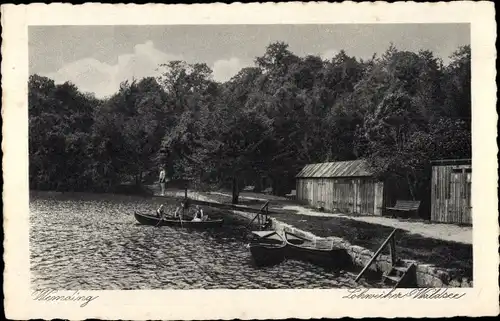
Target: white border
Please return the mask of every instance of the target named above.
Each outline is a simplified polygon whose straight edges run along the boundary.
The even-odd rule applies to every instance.
[[[60,4],[2,5],[3,40],[2,44],[3,136],[4,210],[5,256],[4,285],[6,316],[13,319],[44,318],[84,319],[93,317],[104,319],[218,319],[289,318],[408,316],[415,317],[474,316],[498,314],[498,239],[496,114],[495,51],[496,28],[494,4],[486,2],[414,3],[408,2],[392,3],[377,2],[330,4],[324,3],[176,5],[115,5],[87,4],[79,6]],[[72,303],[50,303],[31,300],[29,288],[28,191],[28,126],[27,103],[28,55],[27,25],[105,25],[210,24],[277,24],[356,23],[447,23],[471,23],[473,114],[473,166],[472,197],[473,209],[474,288],[462,290],[468,294],[459,300],[357,300],[342,299],[347,290],[226,290],[126,291],[88,291],[100,297],[83,309]],[[197,295],[203,296],[196,307],[192,305]]]

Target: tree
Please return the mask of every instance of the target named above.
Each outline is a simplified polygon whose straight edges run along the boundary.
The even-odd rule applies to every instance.
[[[82,190],[89,189],[92,185],[90,168],[92,159],[88,145],[93,119],[93,113],[99,102],[95,97],[81,93],[75,85],[68,82],[59,85],[55,85],[54,81],[37,75],[31,75],[28,84],[29,124],[30,182],[31,188],[42,189],[73,190]]]
[[[173,178],[190,179],[201,185],[232,188],[233,202],[237,203],[243,183],[258,183],[262,176],[271,178],[274,193],[283,194],[293,188],[295,175],[305,164],[366,158],[379,177],[405,180],[414,198],[424,198],[429,189],[429,161],[436,158],[471,157],[470,122],[471,113],[470,88],[470,46],[461,47],[451,57],[450,63],[446,65],[429,51],[412,52],[399,50],[392,44],[382,56],[373,55],[369,60],[359,60],[342,51],[330,60],[311,55],[300,57],[291,52],[287,43],[275,42],[268,45],[263,55],[255,58],[255,67],[244,68],[228,81],[221,83],[213,81],[211,69],[204,63],[190,64],[184,61],[172,61],[159,66],[161,77],[122,83],[116,94],[104,100],[82,92],[72,83],[56,84],[48,78],[34,75],[29,79],[30,149],[30,184],[35,188],[70,190],[109,190],[126,179],[138,183],[158,165],[167,165]]]
[[[174,61],[161,66],[164,71],[159,78],[159,82],[166,94],[167,103],[174,108],[170,120],[172,127],[167,130],[162,140],[161,146],[169,155],[167,162],[175,163],[172,169],[176,177],[198,180],[200,171],[192,160],[196,149],[202,144],[203,131],[206,126],[209,114],[213,111],[217,98],[219,89],[217,84],[212,79],[212,72],[206,64],[188,64],[182,61]]]
[[[112,174],[108,181],[114,183],[126,177],[133,177],[136,185],[140,185],[144,172],[152,169],[155,165],[154,158],[160,149],[162,137],[167,129],[165,119],[168,112],[164,107],[165,96],[160,87],[153,78],[144,78],[138,82],[134,81],[130,83],[126,82],[121,84],[119,92],[106,101],[97,114],[97,120],[94,129],[94,144],[99,161],[96,166],[101,168],[97,171],[102,175]]]
[[[471,115],[471,50],[469,45],[461,47],[451,55],[451,61],[445,69],[443,79],[443,86],[445,94],[444,103],[444,108],[449,116],[461,119],[467,122],[470,127]]]
[[[375,79],[370,86],[368,81],[362,81],[354,93],[356,101],[365,102],[363,121],[357,132],[357,143],[374,170],[380,177],[398,177],[406,180],[412,198],[423,198],[429,192],[430,180],[430,160],[445,157],[470,157],[470,132],[462,121],[453,121],[443,104],[445,100],[443,89],[447,84],[442,85],[443,75],[443,66],[429,51],[422,51],[418,54],[397,51],[392,46],[381,60],[376,62],[370,67],[371,71],[364,77]]]

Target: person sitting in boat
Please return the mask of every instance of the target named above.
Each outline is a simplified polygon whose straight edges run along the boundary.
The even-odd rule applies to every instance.
[[[185,210],[188,210],[189,207],[188,200],[182,200],[180,206],[177,207],[174,214],[174,217],[178,217],[182,219],[182,217],[184,213]]]
[[[182,219],[183,213],[184,208],[185,210],[185,206],[184,202],[181,202],[181,205],[176,208],[174,215],[175,218],[179,218]]]
[[[159,216],[161,219],[164,215],[165,214],[164,210],[164,206],[163,204],[156,210],[156,214],[158,218]]]
[[[200,207],[199,205],[196,205],[194,218],[191,220],[194,221],[199,222],[203,220],[204,216],[203,211]]]

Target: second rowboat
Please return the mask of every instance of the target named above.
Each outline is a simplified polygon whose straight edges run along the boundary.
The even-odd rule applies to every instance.
[[[337,248],[333,247],[333,241],[328,239],[321,239],[313,240],[285,231],[284,236],[286,243],[286,250],[285,254],[287,258],[306,261],[318,265],[329,268],[345,268],[351,263],[351,259],[345,249]]]

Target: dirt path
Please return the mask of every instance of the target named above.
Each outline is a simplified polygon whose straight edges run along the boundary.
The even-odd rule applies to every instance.
[[[403,221],[396,219],[386,217],[374,216],[367,216],[359,217],[342,214],[323,213],[299,206],[286,205],[281,209],[294,211],[298,214],[313,216],[331,217],[333,216],[345,218],[353,220],[362,221],[368,223],[382,225],[400,229],[426,237],[467,244],[472,244],[472,227],[463,227],[450,224],[446,224]]]
[[[244,196],[240,195],[239,198],[247,199],[252,200],[256,200],[265,202],[267,201],[266,199],[253,197],[248,196]],[[225,193],[219,192],[210,192],[207,194],[212,195],[218,195],[228,197],[233,197],[230,195]]]
[[[296,205],[285,205],[281,208],[284,210],[288,210],[292,213],[310,216],[329,217],[340,217],[358,221],[401,229],[406,231],[426,237],[465,244],[472,244],[472,227],[465,227],[449,224],[429,223],[410,221],[402,221],[394,218],[375,216],[354,216],[342,214],[318,212],[302,206]],[[248,196],[240,195],[241,198],[252,200],[267,201],[267,199]],[[211,192],[210,194],[225,196],[230,197],[229,194],[217,192]]]

